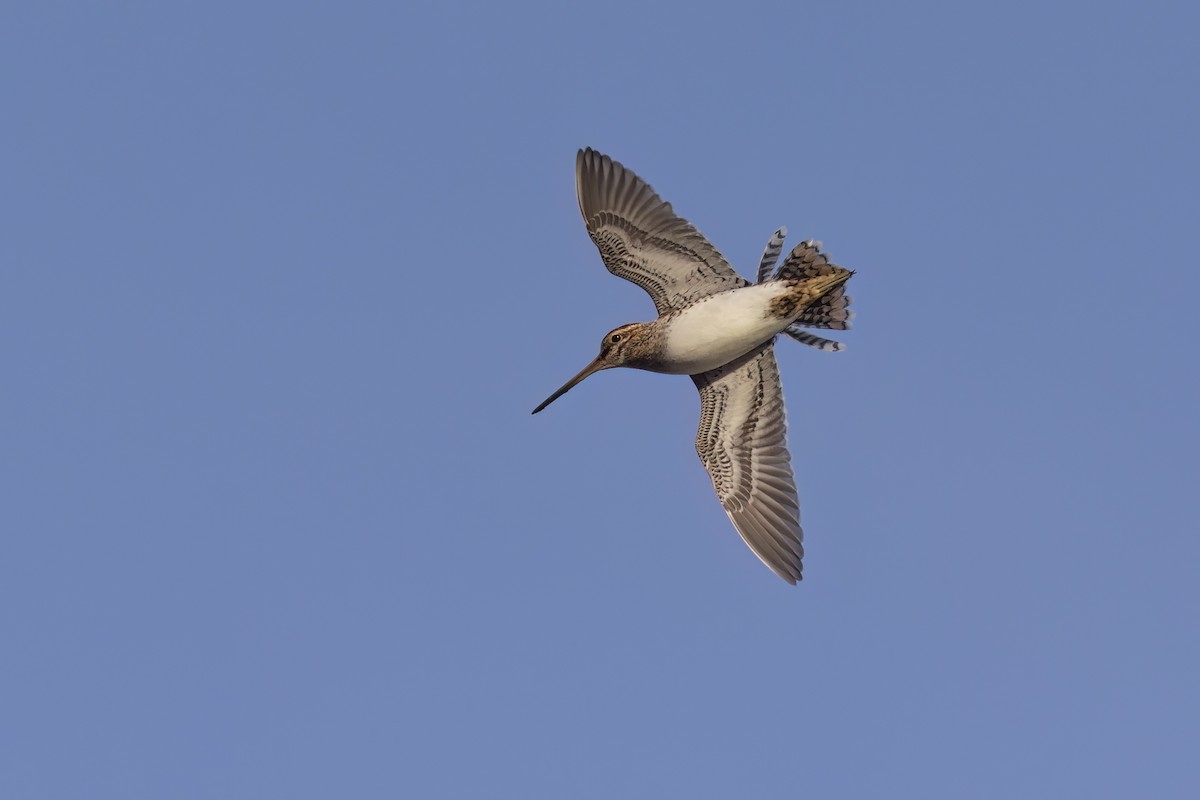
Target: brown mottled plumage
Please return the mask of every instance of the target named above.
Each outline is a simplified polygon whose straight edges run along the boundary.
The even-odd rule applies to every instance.
[[[680,217],[643,180],[614,160],[587,148],[577,156],[577,192],[583,220],[609,271],[642,287],[651,297],[660,316],[654,321],[622,325],[606,334],[596,359],[534,410],[535,414],[590,375],[613,366],[691,375],[701,395],[701,418],[695,445],[721,502],[742,538],[763,563],[791,584],[801,579],[803,551],[798,502],[786,442],[785,409],[772,343],[779,332],[826,351],[840,349],[840,344],[802,331],[796,326],[847,329],[850,314],[843,286],[853,272],[830,263],[816,242],[808,241],[793,249],[773,277],[767,278],[783,246],[784,228],[772,237],[759,264],[758,282],[752,285],[742,278],[696,228]]]

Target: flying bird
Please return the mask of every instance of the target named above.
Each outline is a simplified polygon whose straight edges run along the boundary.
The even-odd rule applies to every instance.
[[[576,188],[582,217],[608,271],[638,285],[650,295],[659,315],[654,321],[625,324],[605,334],[597,358],[532,411],[537,414],[585,378],[604,369],[623,367],[691,376],[701,395],[701,414],[695,447],[724,509],[746,544],[765,565],[792,585],[802,578],[803,537],[794,478],[786,445],[785,409],[773,346],[779,333],[821,350],[838,351],[843,344],[809,333],[805,328],[846,330],[852,316],[843,286],[854,272],[830,263],[819,242],[808,240],[796,246],[775,270],[787,229],[776,230],[763,252],[754,284],[744,279],[696,228],[676,214],[645,181],[616,161],[589,148],[577,153]]]

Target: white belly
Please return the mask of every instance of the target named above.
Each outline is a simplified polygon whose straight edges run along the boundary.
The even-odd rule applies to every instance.
[[[696,374],[723,366],[765,342],[788,326],[788,321],[768,314],[767,308],[771,300],[787,291],[786,285],[769,283],[744,287],[714,295],[685,310],[672,320],[666,331],[664,371],[676,374]]]

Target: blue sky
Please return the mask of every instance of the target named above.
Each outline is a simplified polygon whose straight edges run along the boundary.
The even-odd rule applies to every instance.
[[[490,797],[1194,797],[1200,789],[1197,490],[1200,486],[1200,388],[1195,327],[1200,61],[1193,4],[681,4],[351,5],[119,3],[85,7],[32,4],[0,14],[1,137],[0,404],[0,796],[33,798]],[[594,356],[604,331],[654,314],[644,293],[605,272],[579,218],[573,187],[574,151],[590,145],[632,166],[747,275],[778,225],[855,269],[856,327],[838,355],[779,345],[806,536],[805,581],[791,588],[762,567],[734,533],[692,448],[699,404],[690,380],[619,369],[593,377],[535,418],[529,410]]]

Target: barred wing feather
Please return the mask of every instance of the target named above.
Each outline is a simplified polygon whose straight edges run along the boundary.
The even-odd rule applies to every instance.
[[[697,453],[710,474],[719,499],[741,537],[762,562],[790,584],[801,579],[803,549],[798,500],[786,442],[785,408],[773,346],[770,342],[725,366],[693,377],[701,396],[701,416],[696,443]]]
[[[577,158],[577,191],[580,209],[588,231],[609,271],[640,286],[650,295],[660,315],[683,308],[708,295],[747,285],[714,246],[691,224],[674,213],[669,203],[664,202],[646,182],[616,161],[589,148],[579,151]]]

